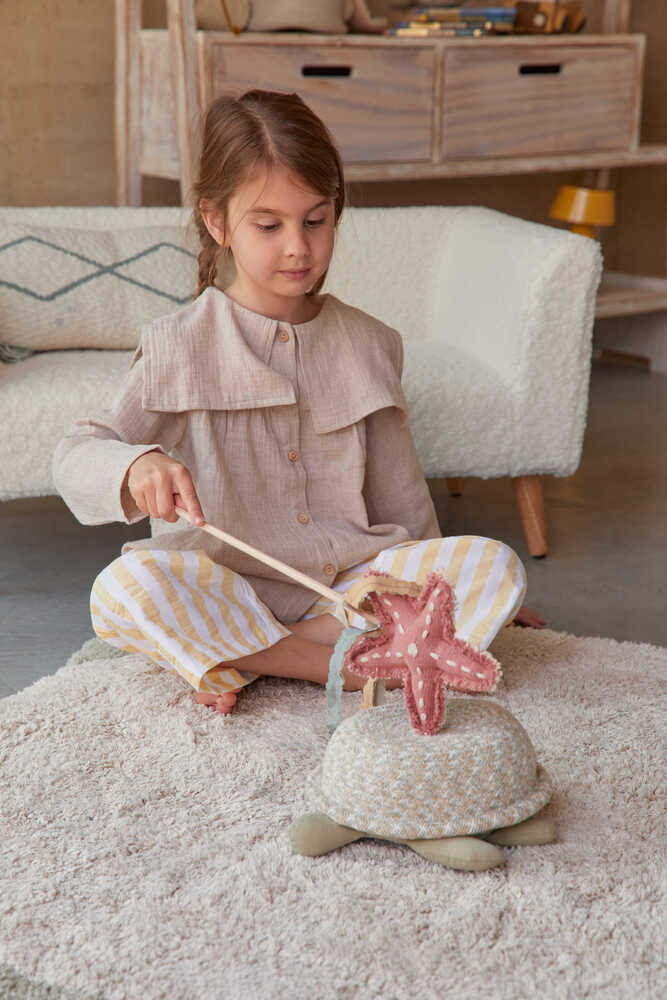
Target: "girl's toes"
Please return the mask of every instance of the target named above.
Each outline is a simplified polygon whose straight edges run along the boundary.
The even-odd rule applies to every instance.
[[[210,692],[194,692],[194,699],[196,703],[205,705],[223,714],[229,714],[232,710],[237,700],[237,692],[226,692],[221,694]]]
[[[529,608],[522,606],[515,616],[513,623],[519,626],[540,629],[546,627],[546,621]]]
[[[194,699],[196,703],[211,706],[215,706],[218,698],[218,695],[208,692],[194,692]]]
[[[229,714],[232,710],[237,700],[237,694],[230,692],[217,696],[215,704],[215,710],[223,714]]]

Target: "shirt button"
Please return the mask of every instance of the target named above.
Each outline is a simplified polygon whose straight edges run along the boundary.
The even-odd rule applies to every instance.
[[[278,338],[281,342],[285,343],[285,342],[289,341],[290,337],[288,330],[281,329],[278,334]]]
[[[288,453],[288,458],[291,462],[295,462],[297,461],[299,457],[299,453],[295,450],[290,450]]]
[[[323,571],[325,575],[331,575],[335,574],[335,566],[332,564],[328,564],[324,566]]]
[[[309,522],[309,518],[307,514],[303,513],[299,513],[297,517],[298,521],[302,524],[306,524]]]

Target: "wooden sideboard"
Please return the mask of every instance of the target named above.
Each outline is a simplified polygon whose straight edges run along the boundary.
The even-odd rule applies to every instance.
[[[405,180],[537,173],[592,168],[597,187],[607,186],[609,167],[667,165],[667,145],[639,145],[645,36],[621,33],[599,35],[515,36],[478,39],[419,39],[372,35],[242,34],[196,30],[192,0],[167,0],[168,30],[141,29],[141,0],[116,0],[116,135],[118,204],[140,204],[142,174],[180,180],[182,195],[187,199],[196,155],[196,123],[201,109],[219,92],[239,94],[253,87],[298,92],[329,126],[342,152],[348,181]],[[611,316],[667,309],[667,279],[606,273],[598,298],[597,316]]]

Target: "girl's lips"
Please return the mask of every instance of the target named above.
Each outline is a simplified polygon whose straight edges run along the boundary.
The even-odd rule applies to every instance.
[[[305,269],[297,270],[283,270],[279,272],[289,278],[297,279],[305,277],[309,273],[310,267]]]

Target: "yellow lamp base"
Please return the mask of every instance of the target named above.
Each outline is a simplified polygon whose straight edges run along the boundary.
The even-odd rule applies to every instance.
[[[574,233],[595,239],[596,235],[594,230],[592,226],[584,224],[575,223],[570,226],[570,231]]]
[[[550,217],[569,223],[571,231],[595,239],[594,226],[612,226],[615,221],[615,192],[611,190],[580,187],[565,185],[560,188],[550,210]]]

